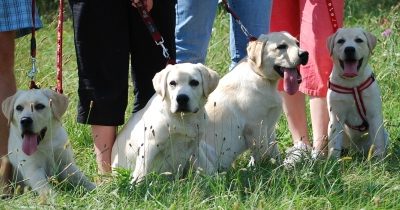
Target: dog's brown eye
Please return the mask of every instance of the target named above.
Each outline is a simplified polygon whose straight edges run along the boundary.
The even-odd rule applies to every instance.
[[[277,46],[277,49],[282,50],[289,48],[287,47],[289,46],[285,44],[281,44]]]
[[[340,39],[336,42],[339,44],[342,44],[346,41],[344,39]]]
[[[175,87],[177,83],[175,82],[177,81],[170,81],[169,85],[173,87]]]
[[[195,80],[191,80],[189,83],[190,86],[195,87],[199,85],[199,81]]]
[[[17,111],[23,111],[23,106],[19,105],[17,105],[16,108]]]
[[[361,38],[357,38],[356,37],[355,42],[360,43],[364,42],[363,41]]]
[[[45,108],[45,105],[41,104],[36,104],[34,108],[36,109],[34,110],[41,110]]]

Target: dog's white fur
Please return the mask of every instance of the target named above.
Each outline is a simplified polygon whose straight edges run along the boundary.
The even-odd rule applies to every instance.
[[[184,64],[169,65],[163,70],[155,75],[153,79],[153,83],[156,93],[143,109],[136,113],[132,116],[118,135],[112,150],[112,168],[119,167],[128,168],[133,170],[133,181],[139,181],[146,175],[151,172],[170,172],[176,175],[181,175],[183,169],[189,161],[190,157],[198,146],[199,140],[203,134],[204,126],[204,106],[206,99],[210,92],[214,90],[218,83],[219,77],[217,73],[201,64],[196,64],[182,63]],[[183,108],[179,103],[180,99],[184,94],[188,102],[187,108]]]
[[[286,32],[277,32],[259,36],[257,41],[250,42],[247,48],[248,57],[244,59],[231,71],[224,76],[220,81],[215,91],[210,94],[206,107],[206,112],[208,117],[208,121],[205,134],[200,144],[200,152],[197,165],[208,174],[228,169],[236,158],[246,150],[250,149],[255,162],[268,157],[275,158],[279,158],[279,153],[277,145],[275,141],[275,125],[281,113],[281,98],[277,90],[277,82],[281,77],[274,69],[275,66],[290,68],[294,71],[302,62],[299,55],[306,52],[297,47],[297,40]]]
[[[73,158],[73,153],[69,142],[67,134],[60,121],[68,106],[68,101],[67,97],[48,89],[41,89],[37,90],[28,90],[26,91],[20,90],[14,95],[6,99],[2,104],[2,109],[10,124],[10,131],[8,148],[9,158],[14,170],[14,177],[18,179],[16,181],[21,182],[30,187],[41,195],[44,195],[51,192],[52,187],[47,179],[54,176],[62,180],[66,180],[74,186],[83,185],[86,189],[91,190],[95,188],[95,185],[89,181],[76,165]],[[21,119],[32,119],[30,128],[28,128],[29,132],[39,134],[43,129],[47,129],[35,152],[30,155],[25,154],[22,148],[23,140],[22,136],[25,130],[22,125]]]
[[[335,158],[339,158],[343,148],[355,149],[362,152],[367,155],[373,144],[374,146],[372,155],[382,157],[386,154],[387,146],[389,142],[383,121],[381,95],[379,87],[376,81],[361,93],[366,110],[366,119],[369,124],[369,130],[362,132],[350,128],[344,123],[347,122],[353,126],[361,125],[362,120],[357,111],[357,107],[352,94],[342,94],[329,89],[327,97],[330,119],[328,131],[328,136],[329,142],[328,146],[329,152],[329,157]],[[334,65],[333,70],[330,76],[330,81],[341,86],[349,88],[357,87],[371,76],[372,70],[368,64],[368,60],[376,44],[376,38],[371,34],[360,28],[345,28],[339,30],[328,39],[328,45]],[[352,77],[346,77],[340,62],[347,60],[345,51],[346,47],[355,48],[355,60],[360,61],[357,76]]]

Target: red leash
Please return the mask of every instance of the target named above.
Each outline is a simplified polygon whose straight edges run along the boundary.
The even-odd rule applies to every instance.
[[[232,16],[235,21],[240,27],[242,31],[248,39],[249,41],[253,41],[257,40],[257,37],[253,36],[247,29],[243,24],[240,19],[238,15],[229,7],[227,0],[222,0],[222,2],[226,11]]]
[[[163,56],[167,59],[167,64],[176,64],[176,61],[172,59],[171,58],[168,52],[168,50],[164,44],[164,40],[157,28],[152,18],[148,12],[146,10],[141,0],[137,4],[136,2],[136,6],[143,20],[153,39],[156,44],[157,45],[161,47],[163,52]]]
[[[327,5],[330,18],[333,30],[333,32],[336,32],[338,29],[338,22],[337,20],[335,11],[333,5],[332,0],[326,0],[326,3]]]
[[[63,28],[64,14],[63,16],[64,8],[64,4],[63,0],[59,0],[59,12],[57,30],[57,63],[56,61],[57,69],[57,75],[56,77],[57,81],[56,88],[56,92],[60,93],[61,94],[63,93],[62,80],[62,48],[63,32]]]

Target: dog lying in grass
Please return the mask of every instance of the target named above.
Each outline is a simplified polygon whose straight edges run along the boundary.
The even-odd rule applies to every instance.
[[[20,90],[14,95],[7,98],[2,104],[2,109],[10,124],[10,132],[8,142],[8,157],[13,167],[15,182],[22,183],[30,187],[41,196],[46,196],[52,191],[52,187],[49,181],[50,177],[56,177],[61,181],[65,180],[74,186],[81,185],[88,190],[93,190],[95,187],[79,169],[74,161],[73,154],[66,131],[62,126],[61,119],[66,110],[68,105],[68,101],[67,97],[48,89],[35,89],[33,90]]]

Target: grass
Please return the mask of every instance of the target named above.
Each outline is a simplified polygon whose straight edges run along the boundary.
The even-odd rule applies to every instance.
[[[378,36],[378,43],[370,63],[374,70],[382,91],[383,109],[385,124],[392,142],[388,157],[382,162],[370,161],[354,156],[351,160],[333,161],[306,161],[292,170],[286,170],[279,166],[271,163],[263,163],[252,168],[246,167],[246,158],[241,158],[232,170],[213,176],[205,176],[193,173],[183,179],[175,179],[171,181],[162,175],[152,174],[143,184],[132,189],[129,184],[129,171],[121,170],[118,176],[99,186],[95,192],[86,193],[80,188],[75,189],[63,184],[55,184],[58,193],[47,200],[46,204],[42,204],[33,193],[26,193],[9,200],[0,200],[0,209],[42,208],[49,209],[211,209],[400,209],[398,198],[400,191],[400,160],[400,119],[399,115],[400,105],[400,65],[400,4],[395,0],[347,0],[345,27],[360,26]],[[64,124],[69,134],[78,164],[91,179],[97,178],[95,158],[88,126],[77,124],[75,120],[77,99],[77,75],[71,21],[65,23],[64,40],[64,91],[70,100],[70,106],[64,118]],[[55,87],[56,22],[49,21],[38,33],[38,61],[39,71],[36,81],[43,87]],[[229,66],[228,35],[228,17],[225,12],[219,11],[209,48],[207,65],[223,74]],[[25,90],[28,86],[27,72],[30,67],[29,54],[29,36],[17,40],[16,65],[15,69],[19,87]],[[281,150],[283,151],[292,143],[284,117],[278,122],[277,134]],[[380,34],[387,28],[393,29],[391,37],[385,38]],[[127,111],[127,118],[131,110],[130,106]]]

